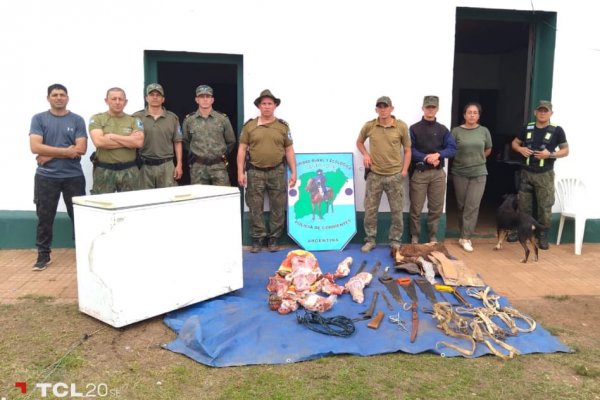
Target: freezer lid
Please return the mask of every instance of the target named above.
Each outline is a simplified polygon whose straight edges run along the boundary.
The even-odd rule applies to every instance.
[[[160,204],[208,198],[228,196],[239,196],[240,192],[237,187],[214,186],[208,185],[188,185],[166,188],[150,189],[125,192],[80,196],[73,197],[73,203],[82,206],[106,209],[113,209],[128,208],[140,206]]]

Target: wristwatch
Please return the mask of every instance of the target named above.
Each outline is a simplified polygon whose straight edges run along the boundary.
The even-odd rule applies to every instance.
[[[556,154],[555,152],[551,152],[549,155],[549,158],[554,159],[556,159]]]

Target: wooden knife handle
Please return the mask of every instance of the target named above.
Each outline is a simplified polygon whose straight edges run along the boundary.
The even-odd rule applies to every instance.
[[[370,328],[374,329],[378,329],[384,316],[384,314],[382,311],[378,311],[375,317],[369,322],[367,326]]]

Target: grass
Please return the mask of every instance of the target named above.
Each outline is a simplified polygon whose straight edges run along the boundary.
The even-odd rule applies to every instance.
[[[20,304],[0,307],[0,325],[3,329],[0,351],[3,361],[0,365],[0,395],[12,399],[25,399],[14,386],[15,382],[26,381],[31,388],[38,382],[63,382],[81,387],[104,384],[110,391],[107,399],[149,400],[168,399],[371,399],[562,399],[600,399],[600,372],[596,366],[600,353],[597,341],[592,344],[575,344],[575,353],[520,356],[507,362],[491,356],[469,359],[456,357],[446,358],[431,354],[410,355],[399,353],[368,357],[334,356],[296,364],[248,366],[228,368],[210,368],[180,355],[161,349],[159,345],[174,338],[174,334],[157,318],[122,329],[114,329],[78,312],[77,306],[39,302],[32,298]]]

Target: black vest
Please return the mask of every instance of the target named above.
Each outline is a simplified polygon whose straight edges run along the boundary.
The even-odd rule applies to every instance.
[[[422,119],[421,121],[411,126],[411,130],[413,134],[414,138],[412,145],[419,151],[426,154],[440,152],[444,147],[444,136],[446,132],[446,128],[441,124],[436,121],[429,121]]]

